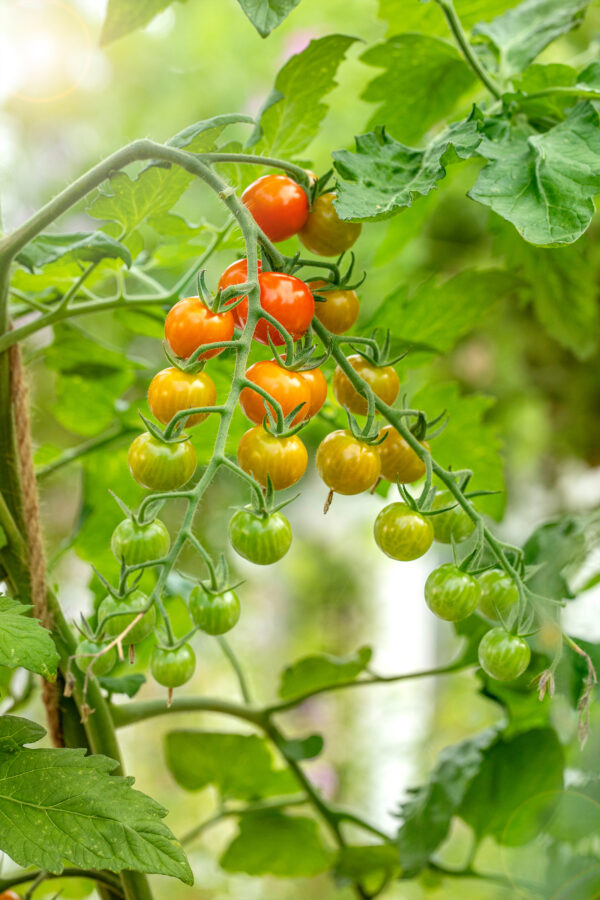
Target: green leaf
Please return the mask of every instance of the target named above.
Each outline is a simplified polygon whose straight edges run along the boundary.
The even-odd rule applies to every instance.
[[[490,623],[477,613],[453,624],[457,636],[464,638],[464,642],[456,662],[466,665],[473,664],[478,664],[478,649],[479,643],[484,634],[490,629]]]
[[[550,729],[535,729],[511,738],[501,738],[488,751],[478,773],[471,783],[456,813],[474,829],[478,840],[489,834],[506,846],[517,846],[528,842],[539,834],[548,812],[548,797],[563,788],[564,751],[554,731]]]
[[[279,745],[286,755],[298,761],[313,759],[320,755],[324,746],[324,740],[322,736],[318,734],[313,734],[306,738],[302,739],[285,739]]]
[[[337,657],[327,654],[321,654],[305,657],[285,668],[282,673],[279,691],[279,696],[286,699],[332,687],[338,684],[354,680],[365,670],[369,663],[372,655],[371,647],[363,646],[353,654],[343,657]]]
[[[2,549],[7,546],[8,542],[8,540],[5,532],[1,525],[0,527],[0,549]]]
[[[7,597],[0,596],[0,665],[13,669],[19,666],[52,680],[56,677],[59,655],[49,631],[44,628],[38,620],[27,615],[33,609]]]
[[[423,0],[404,0],[400,3],[396,0],[379,0],[379,17],[389,23],[388,34],[392,34],[415,31],[447,37],[449,32],[447,22],[439,5],[434,2],[423,3]],[[455,8],[464,28],[469,29],[478,22],[494,17],[515,6],[518,0],[455,0]]]
[[[364,327],[367,332],[374,327],[391,330],[395,341],[407,344],[426,345],[436,352],[445,353],[452,349],[460,338],[474,329],[500,300],[510,295],[518,284],[517,279],[510,273],[496,269],[486,270],[466,270],[446,281],[440,282],[432,279],[422,284],[410,295],[405,285],[385,299]]]
[[[105,46],[118,39],[149,24],[155,16],[172,4],[173,0],[109,0],[108,6],[100,40],[101,46]]]
[[[20,749],[25,745],[31,743],[35,743],[42,739],[46,733],[46,730],[38,724],[27,719],[9,715],[2,715],[0,718],[0,754],[11,753]]]
[[[588,228],[594,211],[593,195],[600,190],[600,134],[598,115],[591,103],[583,102],[574,107],[565,120],[544,133],[531,133],[519,127],[507,130],[493,139],[484,138],[476,151],[488,161],[468,195],[494,210],[499,215],[513,224],[525,240],[533,244],[572,243]]]
[[[244,123],[249,124],[254,124],[254,119],[246,114],[233,113],[219,115],[194,123],[175,135],[167,141],[167,145],[180,149],[186,148],[192,152],[207,152],[221,133],[228,125]]]
[[[501,705],[505,712],[508,721],[503,729],[503,737],[509,738],[517,734],[535,729],[543,729],[549,726],[551,699],[547,694],[543,700],[539,699],[536,682],[536,675],[548,668],[549,658],[539,654],[533,654],[531,663],[523,675],[509,683],[500,682],[486,675],[481,668],[476,674],[481,683],[481,694]]]
[[[224,797],[251,800],[276,795],[293,794],[298,791],[298,784],[287,769],[275,769],[272,755],[267,741],[255,735],[247,735],[187,730],[169,732],[166,737],[166,754],[167,766],[180,786],[189,791],[198,791],[213,783]]]
[[[356,138],[356,151],[339,150],[332,153],[338,176],[336,209],[342,219],[375,221],[395,214],[421,196],[426,196],[446,174],[446,166],[458,158],[465,159],[474,154],[481,140],[476,117],[473,113],[467,120],[453,124],[430,142],[425,149],[414,149],[396,141],[381,128]]]
[[[560,88],[574,88],[578,81],[578,75],[577,70],[568,65],[557,63],[548,64],[532,64],[518,77],[513,79],[514,93],[506,93],[503,98],[506,103],[517,100],[521,108],[525,110],[530,118],[548,118],[563,119],[566,108],[575,104],[578,100],[577,96],[562,92]],[[527,95],[558,88],[554,93],[546,94],[541,97],[529,97]]]
[[[323,845],[315,820],[302,817],[294,817],[274,812],[246,814],[240,820],[238,834],[220,859],[221,867],[230,872],[242,872],[256,876],[270,874],[288,878],[299,877],[312,877],[328,869],[332,862],[334,854]]]
[[[238,0],[241,7],[247,17],[262,37],[267,37],[289,14],[299,4],[300,0]]]
[[[368,124],[370,130],[381,124],[397,139],[409,143],[418,142],[429,128],[451,113],[463,94],[475,84],[475,77],[457,50],[445,41],[419,34],[403,34],[390,38],[387,42],[370,47],[360,58],[367,65],[384,69],[383,73],[372,80],[362,95],[362,99],[379,105]],[[397,103],[400,96],[403,103]]]
[[[463,800],[471,783],[481,768],[486,752],[497,739],[497,730],[489,729],[472,738],[444,749],[427,783],[418,789],[411,791],[411,798],[401,805],[400,815],[403,820],[398,832],[397,842],[401,868],[405,877],[416,874],[425,866],[430,855],[445,839],[448,834],[452,818]]]
[[[526,0],[515,8],[509,10],[492,21],[477,24],[473,30],[473,38],[485,46],[484,59],[488,64],[493,61],[494,67],[505,79],[514,73],[523,71],[542,51],[545,47],[561,35],[571,30],[580,23],[585,9],[591,0]]]
[[[348,36],[333,34],[310,42],[307,48],[290,58],[277,75],[273,92],[264,107],[258,125],[258,133],[263,135],[254,148],[256,153],[290,159],[297,158],[309,145],[317,133],[320,125],[329,109],[322,99],[336,87],[335,74],[348,49],[357,39]]]
[[[65,257],[66,262],[73,261],[91,263],[96,263],[105,258],[120,259],[129,267],[132,263],[131,254],[125,246],[101,231],[90,233],[79,232],[66,234],[43,234],[35,238],[17,255],[16,260],[32,272]]]
[[[401,872],[397,848],[390,844],[374,844],[372,845],[349,845],[340,850],[334,873],[336,878],[344,883],[359,881],[368,892],[377,893],[381,887],[387,880],[397,877]]]
[[[132,673],[124,675],[112,677],[108,676],[103,676],[98,679],[101,686],[110,694],[123,694],[131,698],[135,696],[146,682],[146,676],[141,673]]]
[[[589,242],[581,238],[576,244],[557,248],[539,248],[524,242],[512,231],[507,228],[500,233],[499,244],[512,268],[522,277],[524,284],[521,294],[532,303],[538,319],[551,336],[582,360],[592,356],[598,345],[599,315],[595,277],[595,267],[591,255]]]
[[[555,521],[546,523],[535,529],[523,546],[525,565],[542,567],[528,580],[528,586],[538,594],[558,601],[573,598],[574,594],[569,583],[569,574],[575,574],[586,558],[588,551],[587,535],[590,524],[589,516],[565,516]]]
[[[124,869],[175,876],[188,885],[194,881],[183,851],[169,830],[161,821],[167,811],[153,800],[132,788],[133,779],[110,775],[117,766],[116,762],[103,756],[86,756],[84,749],[22,749],[16,752],[0,754],[0,819],[11,826],[0,829],[0,849],[22,867],[36,866],[56,874],[62,873],[65,861],[81,868],[96,868],[118,872]],[[25,728],[24,739],[31,740]]]
[[[495,402],[492,397],[476,394],[463,395],[455,381],[430,384],[419,391],[412,397],[411,404],[415,409],[424,409],[430,419],[446,410],[449,422],[443,432],[432,441],[432,452],[437,462],[446,468],[458,469],[467,468],[473,471],[473,476],[469,484],[469,490],[492,490],[502,492],[495,495],[478,497],[476,501],[477,508],[496,518],[501,518],[505,506],[503,468],[503,463],[500,453],[501,446],[497,424],[486,421],[486,415]]]

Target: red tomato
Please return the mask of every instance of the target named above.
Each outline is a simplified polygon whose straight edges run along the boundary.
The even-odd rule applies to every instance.
[[[285,418],[296,406],[303,405],[292,422],[296,424],[308,418],[312,400],[312,393],[309,384],[304,378],[302,373],[298,373],[287,370],[274,361],[260,361],[253,364],[246,372],[246,378],[266,390],[274,400],[279,401]],[[245,386],[240,395],[240,404],[246,416],[254,423],[261,424],[265,418],[266,412],[265,403],[261,394]],[[271,411],[275,415],[274,407],[269,403]]]
[[[308,418],[311,418],[319,412],[325,402],[327,395],[327,381],[320,368],[316,368],[298,373],[308,385],[310,390],[311,398],[308,414]]]
[[[280,174],[269,174],[258,179],[245,189],[241,198],[264,233],[272,242],[280,242],[293,236],[304,226],[309,213],[308,197],[302,187],[289,176]]]
[[[230,310],[219,313],[212,313],[198,297],[188,297],[177,302],[168,313],[165,323],[165,338],[172,352],[179,357],[187,360],[201,345],[231,340],[234,330],[234,318]],[[221,353],[222,349],[218,348],[201,353],[201,358],[210,358]]]
[[[314,312],[314,299],[308,286],[295,276],[274,272],[259,273],[260,301],[262,308],[285,327],[294,340],[298,340],[305,334],[311,323]],[[247,280],[247,260],[240,260],[227,267],[218,284],[221,290]],[[260,343],[269,344],[268,334],[275,345],[284,345],[284,340],[275,327],[264,320],[259,320],[253,336]],[[233,310],[236,325],[243,329],[248,315],[248,300],[246,296]]]

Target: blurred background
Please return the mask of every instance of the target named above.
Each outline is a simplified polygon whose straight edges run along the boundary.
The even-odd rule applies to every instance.
[[[0,195],[3,229],[10,230],[78,174],[125,143],[144,135],[162,142],[194,121],[230,111],[257,113],[283,63],[315,37],[341,31],[371,44],[387,33],[375,0],[307,0],[264,42],[231,0],[175,4],[144,29],[102,50],[98,47],[106,0],[4,0],[0,6]],[[374,646],[374,668],[384,674],[410,672],[448,662],[459,647],[450,628],[434,619],[421,598],[428,571],[449,557],[437,546],[423,560],[402,564],[385,559],[373,544],[372,523],[385,497],[336,498],[326,520],[321,513],[325,490],[313,473],[304,479],[302,497],[288,508],[296,539],[286,559],[265,571],[230,560],[242,579],[243,616],[230,640],[247,669],[253,693],[259,702],[275,698],[279,672],[288,662],[312,652],[348,653],[365,644]],[[409,358],[400,366],[408,396],[427,386],[455,382],[466,398],[479,391],[492,399],[472,442],[501,439],[507,508],[497,530],[502,537],[520,544],[543,520],[594,510],[600,498],[600,369],[595,361],[581,360],[545,332],[527,303],[508,297],[448,353],[414,369]],[[285,719],[291,734],[323,733],[326,752],[306,769],[324,792],[383,828],[393,829],[400,800],[429,772],[441,749],[499,720],[499,707],[479,694],[474,674],[355,689],[318,698]],[[433,194],[388,222],[365,227],[357,249],[357,268],[370,274],[360,291],[363,323],[386,296],[479,263],[512,269],[511,235],[481,207],[465,198],[477,161],[457,168]],[[84,471],[77,465],[43,479],[43,509],[53,573],[70,616],[91,611],[99,587],[90,582],[90,559],[105,572],[114,566],[106,541],[107,524],[94,519],[94,489],[103,500],[108,486],[132,503],[136,496],[125,465],[126,443],[120,443],[109,458],[91,457]],[[197,887],[190,889],[156,878],[159,898],[211,900],[326,900],[351,897],[326,878],[293,882],[226,875],[215,862],[236,828],[228,822],[208,831],[188,847]],[[216,800],[210,789],[193,796],[177,787],[163,764],[163,734],[175,725],[223,729],[238,726],[213,716],[152,721],[123,733],[127,770],[135,775],[138,787],[169,807],[168,824],[179,837],[213,813]],[[48,334],[28,344],[39,465],[45,465],[61,447],[77,444],[90,432],[77,425],[78,383],[68,385],[71,419],[65,412],[65,384],[43,376]],[[358,59],[365,44],[357,44],[340,70],[324,127],[309,151],[311,169],[327,171],[331,150],[350,145],[365,129],[374,107],[360,97],[373,72]],[[80,319],[82,339],[135,360],[135,373],[119,401],[134,423],[150,378],[165,363],[156,322],[137,333],[116,315],[101,320]],[[245,493],[232,475],[224,475],[207,494],[196,527],[216,552],[221,548],[232,506],[246,502]],[[215,641],[202,635],[195,639],[199,665],[195,678],[183,691],[235,697],[236,685]],[[416,900],[422,897],[509,900],[514,891],[467,880],[457,883],[419,882],[390,888],[386,897]],[[600,593],[590,589],[567,608],[565,622],[575,637],[600,640]],[[592,8],[584,28],[552,48],[556,61],[581,54],[582,65],[596,51],[600,8]],[[213,200],[197,185],[182,198],[180,209],[190,223],[220,222]],[[487,841],[476,860],[481,868],[509,872],[521,863]],[[469,855],[470,838],[466,826],[457,824],[445,850],[447,864],[461,866]],[[209,263],[209,284],[240,250],[235,235]],[[558,697],[554,713],[565,741],[575,738],[576,716]],[[574,574],[582,582],[600,567],[599,549],[590,548],[583,569]],[[91,896],[84,885],[60,884],[62,898]],[[67,222],[65,230],[92,227],[83,209]],[[327,428],[324,422],[311,425],[307,439],[313,450]],[[70,535],[84,514],[84,536],[75,552]],[[596,221],[586,241],[599,269]],[[598,749],[597,727],[585,752],[590,760]],[[183,586],[170,583],[175,615]],[[197,574],[191,559],[181,566],[191,580]],[[155,685],[146,684],[140,697],[158,695]],[[173,526],[179,513],[174,507],[165,520]],[[80,509],[85,484],[89,490],[86,510]],[[598,725],[598,706],[592,708],[593,725]]]

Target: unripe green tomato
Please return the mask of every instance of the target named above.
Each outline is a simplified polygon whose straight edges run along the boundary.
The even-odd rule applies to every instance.
[[[75,662],[80,671],[85,672],[92,661],[93,656],[104,649],[104,645],[84,638],[78,645],[75,658]],[[117,661],[117,651],[115,646],[97,658],[93,663],[92,670],[97,677],[107,675],[114,667]]]
[[[484,671],[491,677],[500,681],[509,681],[515,679],[525,672],[530,662],[531,652],[529,645],[522,637],[512,634],[501,627],[496,627],[487,632],[480,641],[478,652],[479,662]]]
[[[404,503],[396,502],[385,507],[379,512],[374,525],[374,534],[376,542],[385,554],[394,559],[404,561],[414,560],[425,554],[432,544],[433,538],[433,530],[430,520]]]
[[[128,461],[131,474],[140,485],[154,491],[172,491],[186,484],[195,472],[197,459],[196,452],[189,440],[167,443],[162,442],[146,431],[134,439],[128,451]]]
[[[504,619],[510,610],[519,600],[519,590],[511,577],[499,569],[492,569],[481,574],[478,579],[481,589],[481,596],[479,604],[480,611],[490,619]]]
[[[122,600],[116,599],[109,595],[103,600],[98,609],[98,622],[108,639],[120,635],[142,610],[146,609],[148,602],[148,598],[143,592],[136,590]],[[153,630],[156,623],[156,610],[153,604],[127,634],[124,639],[125,644],[136,644],[145,639]],[[107,616],[116,612],[123,613],[106,619]]]
[[[258,515],[250,510],[243,509],[236,512],[229,523],[229,538],[234,549],[239,555],[252,562],[259,565],[270,565],[281,559],[289,550],[292,540],[292,530],[289,522],[286,517],[279,512],[275,512],[268,515]]]
[[[467,573],[462,571],[455,564],[445,564],[430,573],[425,584],[425,601],[434,614],[445,621],[456,622],[465,618],[475,611],[481,595],[481,589],[477,579]]]
[[[469,537],[474,532],[475,524],[462,507],[455,505],[452,509],[440,514],[431,516],[435,540],[442,543],[451,544],[453,538],[455,542],[459,543]],[[431,510],[443,509],[456,503],[455,498],[448,491],[439,491],[435,496],[431,506]]]
[[[238,621],[240,616],[240,604],[236,593],[230,590],[215,594],[209,593],[200,584],[192,589],[189,599],[189,609],[193,621],[201,630],[211,635],[219,635],[230,631]]]
[[[180,647],[173,650],[164,649],[157,647],[153,650],[150,661],[150,669],[153,677],[158,684],[171,689],[181,686],[191,679],[194,673],[196,665],[195,653],[189,644],[184,644]]]
[[[111,550],[119,561],[123,560],[126,565],[131,566],[162,558],[168,553],[170,546],[170,538],[168,530],[162,521],[158,519],[144,525],[138,525],[131,517],[121,521],[114,530],[111,540]]]

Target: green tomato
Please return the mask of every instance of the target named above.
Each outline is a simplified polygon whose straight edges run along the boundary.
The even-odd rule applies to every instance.
[[[136,590],[122,600],[113,597],[109,595],[103,600],[98,609],[98,622],[108,639],[113,638],[122,633],[125,629],[148,604],[148,598],[143,592]],[[153,604],[123,639],[126,644],[137,644],[146,638],[153,630],[156,623],[156,610]],[[109,619],[105,617],[115,613],[122,613],[118,615],[112,615]]]
[[[170,546],[170,538],[168,530],[162,521],[157,519],[145,525],[137,525],[132,518],[128,518],[119,523],[113,533],[111,540],[111,550],[119,561],[123,560],[126,565],[131,566],[162,558],[168,553]]]
[[[162,442],[146,431],[134,439],[129,449],[128,456],[129,467],[133,477],[140,485],[154,491],[172,491],[186,484],[194,473],[197,460],[196,451],[189,440],[167,443]]]
[[[75,658],[75,662],[80,671],[85,672],[92,661],[92,656],[103,650],[104,644],[94,642],[84,638],[78,645]],[[117,661],[117,651],[115,646],[100,656],[93,663],[92,670],[97,677],[107,675],[114,667]]]
[[[268,515],[258,515],[250,510],[245,509],[236,511],[229,524],[229,537],[234,550],[242,557],[258,565],[270,565],[281,559],[289,550],[292,540],[292,532],[290,524],[286,517],[279,512]]]
[[[530,646],[522,637],[508,632],[499,626],[487,632],[480,641],[478,652],[479,662],[484,671],[491,677],[500,681],[510,681],[521,675],[528,667],[531,656]]]
[[[454,564],[445,564],[430,573],[425,584],[425,599],[428,606],[435,615],[446,621],[456,622],[465,618],[475,611],[480,598],[481,589],[477,580],[467,573],[462,571]]]
[[[430,520],[404,503],[396,502],[385,507],[379,512],[374,525],[374,534],[376,542],[382,551],[388,556],[394,559],[404,561],[413,560],[424,555],[431,545],[433,540],[433,529]]]
[[[189,644],[184,644],[180,647],[172,650],[164,649],[157,647],[153,650],[150,661],[150,669],[153,677],[157,683],[170,689],[178,687],[188,682],[194,674],[196,663],[195,653]]]
[[[469,537],[474,532],[475,524],[462,507],[455,505],[452,509],[431,517],[434,532],[435,540],[441,543],[451,544],[453,539],[457,544]],[[431,506],[431,510],[443,509],[447,507],[452,507],[456,502],[455,498],[447,491],[438,491],[435,496]]]
[[[231,590],[216,594],[206,591],[203,586],[199,585],[192,589],[189,599],[189,608],[193,622],[201,629],[211,635],[219,635],[230,631],[238,621],[240,616],[240,604],[236,593]]]
[[[492,569],[481,574],[478,579],[481,589],[481,596],[479,604],[480,611],[487,617],[494,620],[504,619],[513,606],[519,601],[519,591],[512,578],[499,569]]]

